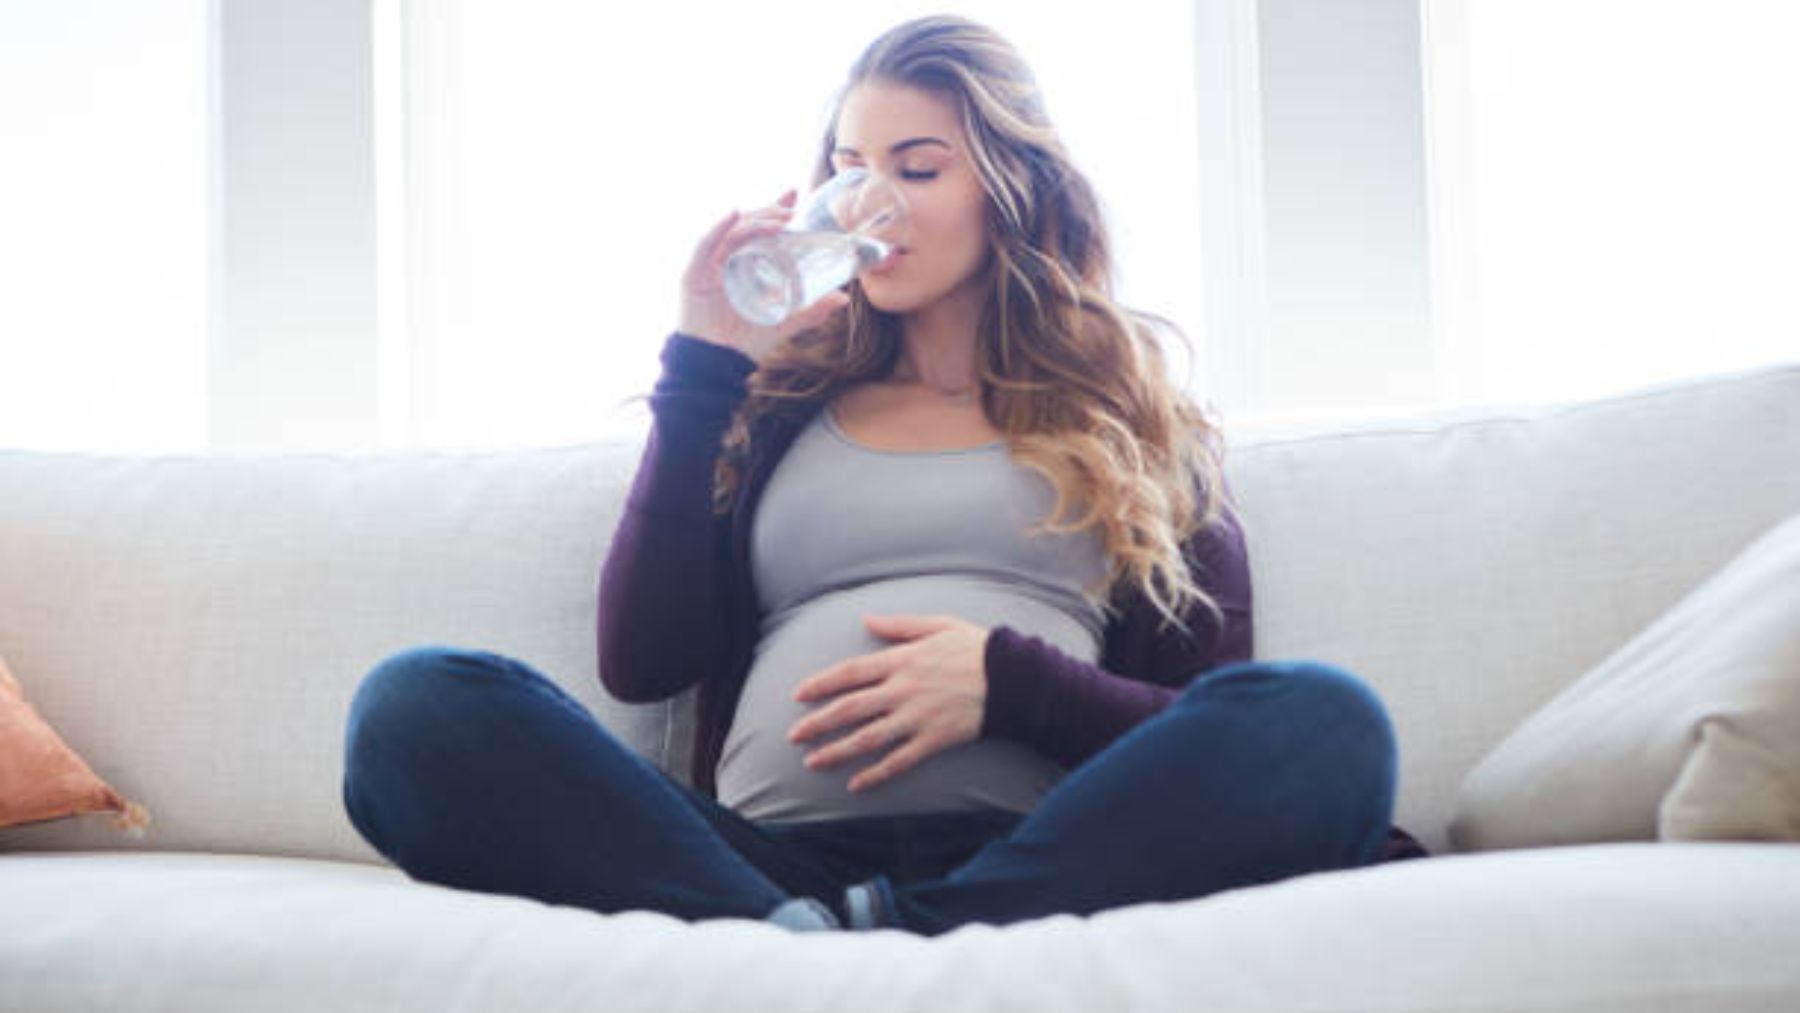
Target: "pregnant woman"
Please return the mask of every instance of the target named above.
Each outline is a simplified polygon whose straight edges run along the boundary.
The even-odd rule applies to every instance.
[[[1396,773],[1394,735],[1380,700],[1358,677],[1322,662],[1252,662],[1251,596],[1244,540],[1225,491],[1217,429],[1166,375],[1154,322],[1110,297],[1108,242],[1094,195],[1049,124],[1031,73],[1005,40],[969,20],[939,16],[906,23],[878,38],[853,65],[820,150],[816,181],[858,166],[900,182],[911,210],[885,258],[781,325],[759,328],[736,315],[722,293],[721,265],[734,249],[787,223],[793,199],[723,218],[698,244],[683,281],[682,319],[663,347],[650,436],[600,579],[598,646],[603,684],[625,702],[659,701],[698,687],[689,784],[673,779],[622,745],[569,696],[521,661],[475,649],[426,644],[384,660],[361,685],[348,719],[344,797],[352,822],[377,849],[416,879],[609,911],[650,908],[686,919],[761,918],[796,930],[893,928],[923,934],[1214,892],[1418,851],[1390,822]]]

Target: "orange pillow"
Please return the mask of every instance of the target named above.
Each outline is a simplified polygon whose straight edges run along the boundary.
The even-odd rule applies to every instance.
[[[116,813],[115,824],[122,829],[140,836],[149,822],[149,815],[142,806],[124,799],[93,772],[80,756],[67,746],[30,705],[4,660],[0,658],[0,827],[53,819],[83,813],[109,811]]]

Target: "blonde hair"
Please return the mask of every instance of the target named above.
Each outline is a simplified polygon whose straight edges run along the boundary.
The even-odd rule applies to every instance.
[[[977,356],[983,412],[1006,439],[1011,459],[1045,476],[1057,494],[1051,515],[1031,533],[1099,530],[1111,566],[1100,585],[1087,590],[1109,613],[1112,588],[1123,582],[1136,586],[1166,619],[1185,630],[1178,613],[1195,601],[1217,614],[1216,604],[1192,578],[1182,544],[1226,509],[1222,494],[1219,431],[1168,377],[1156,333],[1159,327],[1187,341],[1168,321],[1121,307],[1111,296],[1111,254],[1098,203],[1089,183],[1070,161],[1046,114],[1035,79],[1012,45],[987,27],[952,15],[905,22],[874,41],[855,63],[836,99],[838,109],[855,85],[871,81],[914,87],[944,97],[957,109],[974,165],[986,191],[991,283],[979,326]],[[796,415],[856,384],[889,376],[903,347],[898,319],[874,308],[854,282],[849,305],[824,324],[792,337],[758,365],[715,465],[714,510],[730,510],[761,420],[781,414]],[[823,140],[814,182],[831,177],[836,113]]]

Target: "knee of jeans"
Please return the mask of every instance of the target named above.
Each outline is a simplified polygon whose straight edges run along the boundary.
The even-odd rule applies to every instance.
[[[1328,663],[1310,660],[1275,663],[1274,667],[1291,686],[1292,692],[1304,701],[1304,706],[1318,711],[1321,719],[1363,725],[1382,735],[1392,735],[1387,709],[1379,696],[1365,680],[1346,670]]]
[[[1361,731],[1360,740],[1378,756],[1394,751],[1394,733],[1388,713],[1378,694],[1361,678],[1335,665],[1315,660],[1286,660],[1238,664],[1194,681],[1183,695],[1183,701],[1197,699],[1207,693],[1224,691],[1240,698],[1239,702],[1260,701],[1291,715],[1303,711],[1305,726]]]
[[[1297,661],[1287,667],[1286,678],[1294,680],[1295,706],[1304,708],[1313,728],[1334,730],[1342,734],[1345,747],[1339,758],[1342,775],[1353,780],[1368,777],[1384,784],[1383,791],[1391,794],[1397,759],[1396,737],[1388,711],[1375,690],[1363,679],[1340,668],[1317,661]]]
[[[492,663],[480,652],[437,645],[422,645],[405,649],[384,659],[366,674],[353,696],[349,707],[347,737],[351,748],[371,728],[391,725],[416,726],[421,712],[429,701],[441,698],[446,684],[445,673],[479,671]]]
[[[1273,667],[1286,678],[1304,684],[1305,691],[1319,698],[1324,706],[1361,711],[1372,711],[1385,715],[1385,708],[1374,690],[1360,677],[1342,668],[1325,662],[1313,660],[1296,660],[1273,663]]]

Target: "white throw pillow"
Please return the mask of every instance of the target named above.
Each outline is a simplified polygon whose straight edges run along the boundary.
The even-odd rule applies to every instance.
[[[1662,617],[1530,717],[1475,767],[1462,784],[1449,832],[1455,847],[1466,850],[1660,838],[1800,840],[1800,518],[1798,514],[1769,531]]]

